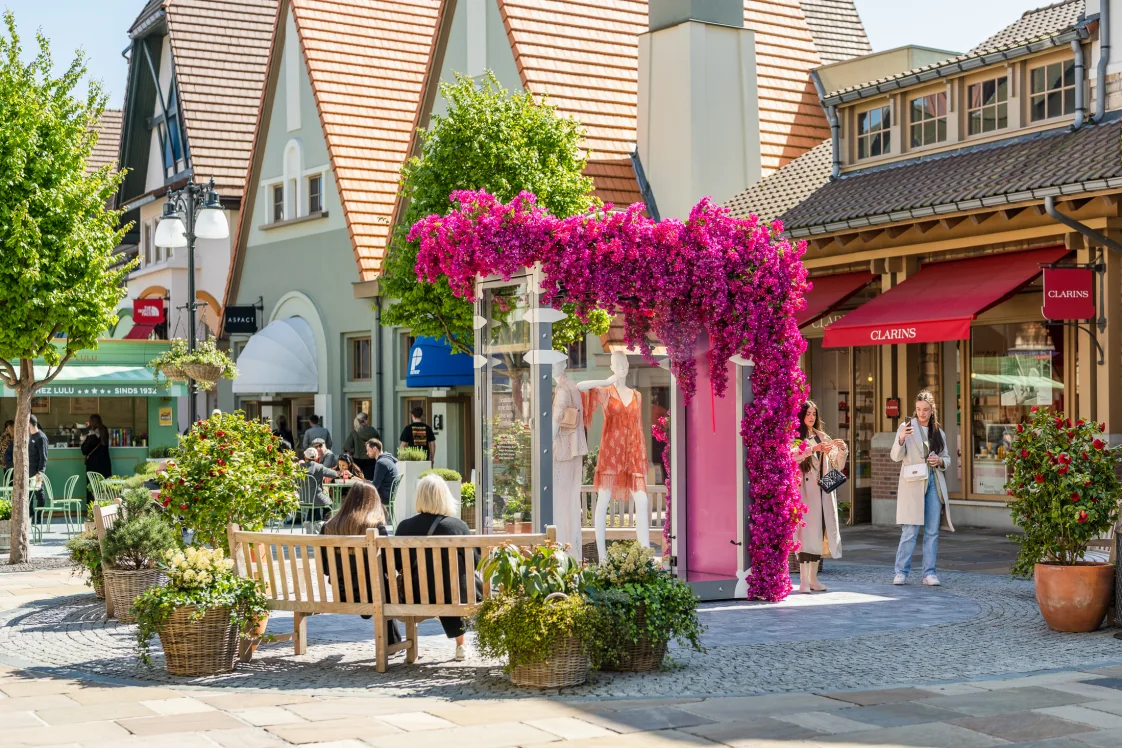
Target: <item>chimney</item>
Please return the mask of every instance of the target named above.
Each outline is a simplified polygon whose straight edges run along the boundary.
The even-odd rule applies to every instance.
[[[661,217],[687,218],[691,208],[704,196],[711,196],[716,203],[725,201],[761,178],[761,162],[754,33],[743,26],[743,0],[649,0],[649,31],[639,37],[637,153]]]

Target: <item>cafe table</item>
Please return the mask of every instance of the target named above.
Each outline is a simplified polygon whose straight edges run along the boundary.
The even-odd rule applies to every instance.
[[[330,483],[325,483],[325,488],[330,489],[332,500],[333,511],[337,511],[341,506],[347,490],[353,485],[359,482],[357,478],[347,480],[334,480]]]

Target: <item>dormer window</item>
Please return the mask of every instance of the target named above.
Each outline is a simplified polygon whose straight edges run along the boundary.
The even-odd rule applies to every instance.
[[[947,139],[947,119],[946,92],[941,92],[910,100],[910,143],[912,148],[916,148],[942,142]]]
[[[1033,122],[1071,114],[1075,111],[1075,72],[1074,61],[1068,60],[1030,69],[1030,115]]]
[[[968,88],[968,104],[967,111],[969,136],[1005,129],[1008,125],[1008,76],[1000,76],[992,79],[972,84]]]
[[[862,159],[879,156],[891,152],[891,120],[890,109],[887,105],[857,114],[857,158]]]

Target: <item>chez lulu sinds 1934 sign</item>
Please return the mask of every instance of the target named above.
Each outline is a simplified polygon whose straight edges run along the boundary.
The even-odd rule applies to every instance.
[[[1049,320],[1083,320],[1095,318],[1095,305],[1093,289],[1094,272],[1091,268],[1047,267],[1043,269],[1043,300],[1042,315]]]

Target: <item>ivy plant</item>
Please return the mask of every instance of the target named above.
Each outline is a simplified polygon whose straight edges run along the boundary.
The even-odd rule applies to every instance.
[[[0,308],[4,311],[0,330],[0,382],[15,392],[14,474],[27,475],[31,399],[40,388],[54,379],[77,352],[97,347],[98,338],[117,323],[116,308],[126,292],[124,279],[135,263],[118,264],[114,252],[129,226],[120,224],[121,212],[106,207],[121,181],[123,174],[108,166],[91,172],[86,167],[97,140],[106,95],[96,81],[83,96],[77,89],[86,71],[85,55],[80,52],[57,72],[46,37],[37,36],[38,51],[24,56],[13,13],[4,12],[4,29],[0,29],[0,186],[0,246],[4,255],[0,268]],[[20,479],[14,483],[10,562],[19,564],[29,558],[28,484]]]
[[[451,209],[449,194],[460,189],[484,189],[506,201],[525,190],[537,194],[538,203],[557,217],[567,217],[600,205],[593,193],[593,181],[583,173],[586,162],[582,128],[574,119],[558,116],[555,108],[525,92],[510,93],[489,70],[478,84],[473,78],[457,75],[453,83],[441,82],[440,93],[447,105],[447,114],[433,114],[429,128],[420,132],[420,153],[401,168],[401,191],[406,206],[390,238],[382,286],[383,296],[396,301],[382,312],[383,325],[409,327],[413,335],[447,339],[457,352],[472,353],[473,315],[472,303],[454,296],[445,278],[431,284],[417,279],[416,264],[418,244],[405,239],[410,227],[428,214],[444,214]],[[605,334],[611,318],[598,309],[582,320],[566,309],[570,317],[554,326],[553,348],[564,351],[587,334]]]
[[[101,551],[100,542],[94,529],[84,531],[67,540],[65,546],[76,574],[81,574],[89,587],[96,587],[103,580]]]

